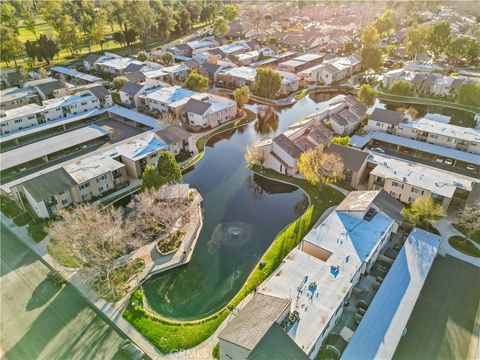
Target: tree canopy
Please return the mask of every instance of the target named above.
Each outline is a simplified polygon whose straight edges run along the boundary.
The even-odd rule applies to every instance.
[[[374,105],[376,97],[375,91],[374,90],[372,86],[368,84],[362,84],[359,90],[358,96],[358,100],[366,106],[370,107],[370,106]]]
[[[230,30],[230,27],[228,23],[224,18],[221,17],[217,19],[214,24],[213,27],[214,34],[218,36],[222,36],[228,34]]]
[[[245,104],[249,101],[250,95],[250,91],[247,85],[234,90],[234,96],[237,103],[237,108],[242,109]]]
[[[162,151],[159,155],[158,163],[157,165],[157,169],[160,179],[161,185],[168,184],[172,184],[176,182],[181,180],[182,176],[180,167],[171,153],[167,151]]]
[[[458,95],[458,101],[463,104],[473,106],[480,107],[480,82],[470,82],[463,85],[460,87]]]
[[[257,68],[255,77],[256,87],[255,91],[258,96],[266,98],[274,98],[280,89],[281,85],[281,78],[278,72],[268,67],[266,68]]]
[[[389,91],[393,94],[404,96],[408,96],[412,94],[411,93],[412,85],[408,82],[406,80],[400,79],[392,82],[389,88]]]
[[[313,149],[309,150],[302,153],[297,163],[299,171],[302,173],[306,180],[315,185],[318,185],[322,183],[331,183],[336,181],[343,176],[344,168],[343,162],[339,155],[334,153],[326,153],[317,147]]]
[[[187,77],[184,84],[186,88],[187,88],[194,91],[201,92],[205,91],[208,88],[209,80],[208,78],[202,75],[195,71],[192,71]]]

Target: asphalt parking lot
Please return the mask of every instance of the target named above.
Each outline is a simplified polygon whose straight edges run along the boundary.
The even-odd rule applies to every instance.
[[[2,359],[16,360],[45,359],[126,359],[117,349],[123,339],[117,332],[89,307],[87,303],[72,289],[67,286],[59,288],[46,278],[48,269],[37,257],[6,228],[2,224],[1,231],[1,271],[0,275],[1,301],[0,340],[0,355]]]
[[[110,143],[115,143],[131,137],[139,134],[145,131],[145,130],[136,127],[125,122],[110,118],[106,118],[95,122],[94,124],[98,126],[107,126],[112,128],[111,137]]]

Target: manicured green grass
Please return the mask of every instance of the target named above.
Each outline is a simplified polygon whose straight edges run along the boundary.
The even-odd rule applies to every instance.
[[[81,45],[77,48],[77,52],[73,57],[68,49],[62,49],[57,56],[51,61],[49,66],[58,65],[66,65],[83,60],[89,53],[88,42],[82,32],[81,41]],[[103,48],[99,45],[92,45],[91,49],[92,53],[100,53],[104,51],[112,52],[124,56],[134,54],[144,49],[143,44],[139,40],[129,48],[116,43],[112,40],[108,40],[103,43]],[[45,23],[38,23],[36,29],[38,38],[41,34],[45,34],[50,37],[57,34],[51,26]],[[35,35],[23,27],[19,27],[19,40],[23,43],[28,40],[35,41]],[[158,47],[164,45],[165,41],[153,40],[148,47],[150,50]],[[206,26],[206,23],[197,23],[192,26],[192,32],[196,31]],[[0,62],[0,69],[3,69],[14,66],[14,62],[10,61],[9,66],[4,62]],[[24,58],[19,56],[16,63],[20,66],[25,65],[26,54]],[[172,43],[180,42],[187,35],[172,39]],[[47,62],[37,62],[34,67],[47,66]],[[113,33],[109,25],[105,28],[107,36]],[[118,25],[114,25],[114,32],[118,30]]]
[[[344,197],[340,192],[327,186],[317,187],[304,180],[281,174],[269,169],[262,169],[254,165],[251,169],[261,175],[295,185],[303,189],[310,199],[310,205],[303,215],[284,229],[276,238],[261,260],[265,265],[260,268],[259,264],[252,272],[242,288],[226,307],[210,317],[203,320],[188,322],[176,322],[150,314],[143,307],[138,305],[139,289],[132,296],[132,300],[122,316],[127,320],[161,351],[167,353],[173,350],[187,349],[197,345],[211,336],[228,315],[229,311],[236,307],[242,300],[277,268],[288,253],[295,247],[314,225],[326,209],[341,202]]]
[[[480,244],[480,231],[475,231],[469,238],[478,244]],[[462,226],[455,224],[453,224],[453,227],[459,231],[466,236],[467,236],[467,232]]]
[[[457,250],[463,253],[463,254],[475,257],[480,257],[480,249],[479,249],[470,241],[464,237],[462,236],[451,236],[448,241],[451,246]]]
[[[402,96],[380,91],[378,93],[378,98],[382,100],[398,101],[403,103],[407,103],[425,105],[434,105],[452,108],[476,113],[480,111],[480,108],[475,107],[462,104],[446,100],[438,99],[434,99],[430,97],[403,96]]]
[[[298,101],[299,101],[305,97],[308,93],[308,91],[309,90],[305,89],[304,90],[294,95],[294,99]]]

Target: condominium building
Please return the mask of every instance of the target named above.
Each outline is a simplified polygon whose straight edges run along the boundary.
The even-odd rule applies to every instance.
[[[73,95],[69,95],[61,98],[43,101],[43,105],[34,104],[30,104],[14,109],[3,111],[0,118],[0,134],[7,134],[22,130],[34,126],[80,114],[95,109],[99,109],[103,106],[100,101],[92,91],[86,90],[77,93]]]
[[[287,358],[304,359],[315,359],[324,341],[343,314],[344,307],[348,302],[354,286],[367,274],[379,255],[380,251],[385,248],[392,233],[398,226],[397,218],[401,222],[401,212],[403,207],[394,199],[382,191],[351,192],[338,207],[308,233],[298,246],[289,253],[270,277],[260,285],[252,299],[230,322],[218,336],[220,341],[220,359],[277,358],[290,354]]]

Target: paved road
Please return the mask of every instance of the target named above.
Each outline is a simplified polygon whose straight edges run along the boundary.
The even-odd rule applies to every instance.
[[[126,359],[116,350],[123,338],[91,309],[83,299],[70,287],[57,288],[46,277],[48,269],[35,254],[18,240],[12,232],[2,225],[1,230],[1,267],[0,278],[1,300],[0,337],[0,351],[8,360],[53,359]]]

